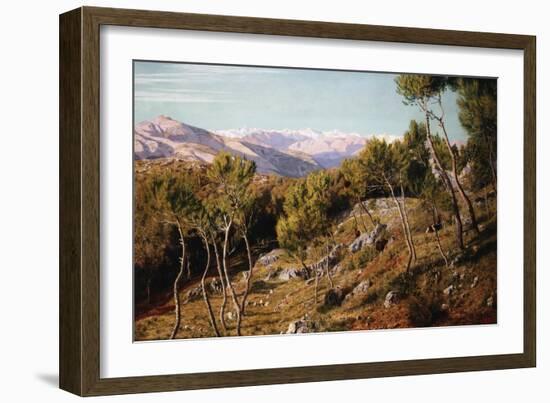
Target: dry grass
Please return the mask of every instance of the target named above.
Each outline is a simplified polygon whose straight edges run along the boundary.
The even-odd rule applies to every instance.
[[[353,255],[346,247],[353,239],[353,220],[344,221],[336,235],[336,241],[346,245],[340,264],[341,269],[333,275],[334,284],[348,291],[367,278],[373,283],[366,294],[348,296],[341,305],[330,309],[323,307],[323,299],[330,286],[324,276],[320,281],[318,304],[314,300],[314,284],[297,278],[286,281],[272,280],[264,281],[269,269],[257,265],[252,280],[252,288],[242,325],[242,335],[259,335],[278,334],[287,330],[289,323],[307,315],[315,325],[315,331],[335,331],[496,323],[496,221],[494,200],[489,207],[490,217],[485,216],[485,208],[476,208],[483,228],[481,236],[477,239],[471,231],[464,234],[468,250],[460,262],[451,267],[446,267],[437,247],[434,234],[424,233],[424,229],[431,223],[431,216],[416,199],[406,199],[418,258],[409,275],[403,274],[407,255],[395,209],[382,207],[373,211],[384,223],[389,224],[388,234],[396,238],[380,253],[368,248]],[[135,340],[168,339],[174,322],[173,301],[160,307],[152,314],[135,321]],[[203,300],[199,299],[182,305],[181,325],[176,338],[214,337]],[[457,256],[453,226],[447,223],[440,232],[442,246],[451,261]],[[402,297],[398,303],[388,308],[384,308],[384,298],[389,291],[398,291]],[[222,299],[220,295],[209,295],[217,319]],[[282,257],[273,267],[299,266],[289,257]],[[238,272],[233,279],[240,296],[244,290],[244,281]],[[227,320],[228,328],[223,335],[235,335],[235,321]],[[197,284],[183,284],[180,299],[185,302],[187,291]],[[442,291],[452,284],[455,290],[448,295]],[[228,297],[227,311],[232,311],[232,302]],[[487,306],[487,299],[493,297],[493,306]]]

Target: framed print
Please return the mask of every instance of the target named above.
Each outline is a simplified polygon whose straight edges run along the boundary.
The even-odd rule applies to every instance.
[[[82,396],[532,367],[536,364],[535,251],[535,40],[532,36],[84,7],[60,15],[60,388]]]

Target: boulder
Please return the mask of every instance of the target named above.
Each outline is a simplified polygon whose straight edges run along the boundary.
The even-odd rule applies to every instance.
[[[387,293],[385,298],[384,305],[385,308],[389,308],[393,305],[397,304],[399,301],[399,293],[395,291],[391,291]]]
[[[353,293],[362,294],[366,294],[369,288],[371,287],[372,283],[370,279],[366,279],[361,282],[354,288]]]
[[[292,268],[288,268],[282,269],[278,275],[278,279],[282,281],[287,281],[293,278],[302,277],[303,275],[302,270],[295,268],[290,267]]]
[[[295,334],[308,333],[311,331],[310,324],[307,320],[301,319],[290,323],[286,332],[286,334]]]
[[[334,246],[329,253],[322,258],[318,261],[311,265],[312,269],[322,272],[328,263],[329,266],[337,262],[339,259],[339,251],[344,246],[340,243]]]
[[[381,239],[383,234],[387,227],[385,224],[380,224],[379,222],[371,232],[362,234],[358,237],[350,244],[348,248],[350,252],[355,253],[357,252],[366,246],[375,244],[377,240]]]
[[[266,254],[262,255],[256,262],[262,265],[265,266],[271,265],[279,260],[280,250],[276,249],[275,249]]]
[[[360,282],[346,297],[346,299],[356,296],[361,295],[366,295],[368,291],[372,284],[369,278]]]
[[[348,248],[350,252],[355,253],[362,249],[365,244],[366,246],[366,239],[369,235],[365,233],[356,238],[349,246]]]
[[[345,296],[344,301],[348,301],[353,298],[357,296],[366,296],[368,292],[368,290],[372,284],[370,280],[368,279],[361,282],[350,292]]]

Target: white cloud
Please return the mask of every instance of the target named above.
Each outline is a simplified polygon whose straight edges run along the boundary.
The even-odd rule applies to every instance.
[[[285,72],[285,70],[274,68],[267,68],[232,66],[177,64],[165,64],[163,63],[159,65],[164,68],[170,67],[169,71],[144,73],[135,73],[135,84],[141,84],[146,85],[158,83],[175,83],[204,81],[221,80],[225,79],[229,76],[240,76],[244,79],[252,75],[281,74]]]
[[[134,97],[136,102],[153,102],[176,103],[231,103],[235,102],[234,100],[199,91],[136,91]],[[213,95],[215,96],[208,96]]]

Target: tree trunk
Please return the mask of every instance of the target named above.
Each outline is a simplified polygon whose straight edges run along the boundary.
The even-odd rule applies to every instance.
[[[309,268],[302,259],[298,259],[300,262],[304,271],[305,275],[308,279],[310,275],[310,270]]]
[[[404,191],[402,182],[400,186],[401,190],[401,201],[403,213],[404,216],[407,233],[412,250],[412,262],[416,262],[417,259],[416,250],[412,236],[407,212],[406,208],[406,204],[404,195]]]
[[[464,250],[463,234],[462,225],[462,221],[460,216],[460,212],[454,189],[445,169],[440,160],[432,140],[428,113],[426,113],[426,121],[427,137],[433,159],[441,175],[442,180],[446,189],[451,197],[453,209],[453,213],[455,221],[456,235],[457,243],[460,250]]]
[[[372,225],[374,227],[376,226],[374,222],[373,218],[370,212],[366,206],[365,206],[360,198],[358,198],[358,202],[360,206],[364,213],[366,213],[369,218]],[[368,231],[368,229],[364,222],[363,216],[361,216],[361,217],[365,231],[369,232]]]
[[[329,255],[330,253],[329,248],[329,244],[327,240],[326,247],[326,264],[325,266],[327,278],[331,289],[335,287],[334,286],[331,274],[330,275],[329,260]]]
[[[444,260],[446,267],[449,267],[448,259],[446,255],[443,250],[440,240],[439,233],[439,231],[437,227],[440,223],[441,222],[437,219],[438,215],[437,208],[434,201],[432,200],[433,223],[434,232],[436,239],[439,251]]]
[[[364,205],[362,201],[360,200],[359,202],[362,209],[368,216],[373,227],[376,227],[376,224],[368,208]]]
[[[487,187],[485,187],[484,192],[484,201],[486,212],[487,219],[489,219],[490,214],[489,207],[488,196]]]
[[[489,160],[491,172],[493,189],[496,195],[497,189],[497,176],[495,162],[496,159],[494,155],[494,151],[492,143],[488,137],[487,135],[483,135],[483,137],[487,145],[489,153]]]
[[[179,287],[179,283],[184,271],[184,265],[186,252],[185,245],[182,228],[179,222],[177,222],[177,226],[180,239],[180,243],[182,248],[182,254],[180,258],[180,267],[177,275],[174,281],[173,286],[173,295],[175,307],[175,321],[172,332],[169,339],[174,339],[176,335],[179,330],[180,324],[180,310]]]
[[[189,257],[188,259],[187,257],[186,268],[186,274],[188,281],[191,277],[190,262],[190,261]]]
[[[359,223],[355,214],[355,212],[352,212],[355,224],[355,231],[359,231],[358,226],[359,228]],[[362,221],[362,225],[365,231],[367,231],[367,228],[364,222],[365,221]]]
[[[243,233],[243,238],[245,242],[247,253],[249,269],[246,281],[245,290],[243,296],[241,300],[241,314],[245,317],[245,306],[247,297],[249,292],[251,280],[253,273],[253,269],[254,265],[253,265],[251,252],[249,243],[248,238],[246,232]]]
[[[408,260],[405,271],[408,273],[410,269],[412,261],[413,253],[413,249],[408,236],[406,227],[405,220],[400,204],[395,194],[393,186],[386,177],[384,174],[384,179],[390,191],[393,200],[398,210],[399,215],[401,220],[402,228],[404,237],[406,241],[409,255]]]
[[[201,236],[203,240],[206,249],[207,255],[207,259],[205,267],[203,274],[201,278],[201,286],[203,297],[204,302],[208,313],[210,322],[213,330],[216,336],[220,338],[220,334],[218,329],[216,323],[212,308],[208,297],[205,283],[207,275],[210,265],[211,256],[210,255],[210,250],[207,238],[205,234],[201,232]]]
[[[225,321],[225,309],[227,301],[227,293],[225,281],[222,270],[218,248],[214,235],[211,233],[211,237],[216,259],[216,265],[220,282],[222,287],[222,301],[219,314],[220,316],[220,322],[224,331],[227,332],[227,327]]]
[[[466,204],[472,224],[472,227],[479,236],[480,233],[479,227],[477,221],[477,220],[473,206],[470,199],[467,195],[460,182],[458,170],[457,165],[456,156],[452,147],[450,143],[444,123],[442,118],[438,119],[439,124],[442,129],[447,147],[451,157],[452,170],[453,174],[456,184],[458,190],[464,203]]]
[[[317,268],[314,269],[315,273],[315,283],[314,296],[314,300],[315,306],[318,302],[318,295],[319,277]]]
[[[241,336],[240,329],[241,319],[240,306],[238,302],[237,296],[229,277],[227,263],[227,250],[229,237],[229,233],[231,229],[232,223],[232,219],[229,219],[226,223],[224,231],[224,240],[222,254],[222,259],[223,267],[227,285],[230,291],[230,292],[237,317],[237,322],[236,331],[238,336]]]

